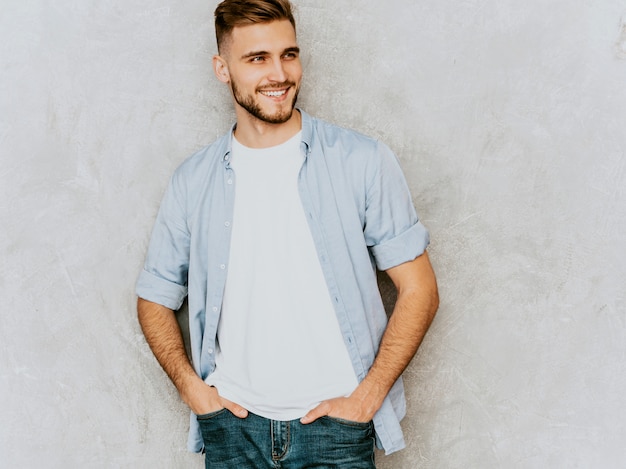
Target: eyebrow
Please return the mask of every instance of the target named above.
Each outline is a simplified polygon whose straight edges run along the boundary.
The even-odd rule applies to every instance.
[[[252,51],[245,54],[241,56],[241,59],[244,59],[257,56],[264,56],[271,55],[270,52],[261,50],[262,51]],[[300,52],[300,48],[295,46],[294,47],[290,47],[283,50],[281,54],[282,56],[283,54],[293,52],[298,53]]]

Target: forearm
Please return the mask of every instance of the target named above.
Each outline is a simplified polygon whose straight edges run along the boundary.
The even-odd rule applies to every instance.
[[[199,379],[192,366],[186,353],[181,331],[173,311],[161,305],[139,298],[137,305],[138,320],[148,343],[158,362],[176,387],[183,398],[190,384]]]
[[[438,298],[436,281],[426,253],[414,260],[393,268],[387,271],[398,292],[398,298],[380,345],[379,350],[372,366],[363,380],[349,397],[340,397],[324,401],[306,414],[300,421],[305,424],[311,423],[321,416],[328,415],[361,422],[370,421],[381,406],[390,389],[408,365],[416,352],[433,319],[438,306]]]
[[[364,406],[372,413],[378,410],[392,386],[409,364],[419,347],[434,318],[439,302],[436,281],[426,253],[423,258],[418,258],[411,263],[387,271],[398,289],[398,298],[380,345],[375,361],[365,378],[353,393],[353,397],[362,401]]]
[[[182,399],[196,415],[208,413],[225,407],[235,415],[242,418],[247,416],[247,410],[237,404],[220,397],[217,391],[214,387],[206,385],[193,368],[186,353],[181,331],[173,311],[161,305],[139,298],[137,306],[139,322],[148,343],[157,360],[176,387]]]
[[[399,296],[394,310],[382,339],[377,356],[370,370],[353,395],[366,403],[375,412],[381,406],[384,399],[393,385],[407,367],[417,351],[433,319],[436,309],[436,301],[422,302],[420,297],[405,297]]]

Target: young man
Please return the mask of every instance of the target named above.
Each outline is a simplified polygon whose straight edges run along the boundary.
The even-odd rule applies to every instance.
[[[218,54],[213,61],[215,75],[232,91],[237,121],[229,133],[185,161],[173,175],[158,214],[145,265],[137,283],[139,321],[152,351],[192,411],[189,449],[206,452],[206,468],[298,468],[311,467],[374,468],[374,440],[389,453],[405,446],[399,422],[406,410],[400,375],[415,353],[434,316],[438,303],[436,281],[427,255],[428,233],[418,220],[403,176],[393,153],[380,142],[310,117],[295,106],[302,75],[293,17],[289,0],[224,0],[215,11]],[[376,282],[376,267],[387,272],[398,290],[397,303],[388,324]],[[192,363],[188,359],[174,313],[188,294]]]

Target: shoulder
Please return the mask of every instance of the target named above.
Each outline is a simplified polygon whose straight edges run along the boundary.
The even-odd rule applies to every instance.
[[[223,161],[224,157],[228,154],[230,147],[230,131],[210,144],[200,149],[188,157],[178,166],[173,175],[173,179],[178,180],[194,180],[212,173],[217,165]]]
[[[318,118],[307,116],[305,120],[308,129],[310,150],[314,153],[320,153],[324,155],[324,160],[330,164],[338,164],[350,171],[364,171],[370,178],[387,166],[397,164],[397,157],[389,147],[383,142],[354,130],[334,124]]]
[[[317,139],[321,145],[339,145],[345,148],[355,148],[361,150],[368,150],[375,151],[381,143],[380,141],[355,130],[334,124],[319,118],[310,117],[312,140]]]

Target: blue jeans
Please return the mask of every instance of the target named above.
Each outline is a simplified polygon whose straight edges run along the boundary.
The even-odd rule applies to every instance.
[[[374,469],[374,436],[373,423],[358,423],[324,416],[305,426],[297,420],[287,421],[270,420],[251,413],[245,419],[240,419],[227,410],[223,409],[219,411],[197,416],[205,446],[205,458],[206,468],[215,469],[300,469],[308,468],[329,469]]]

